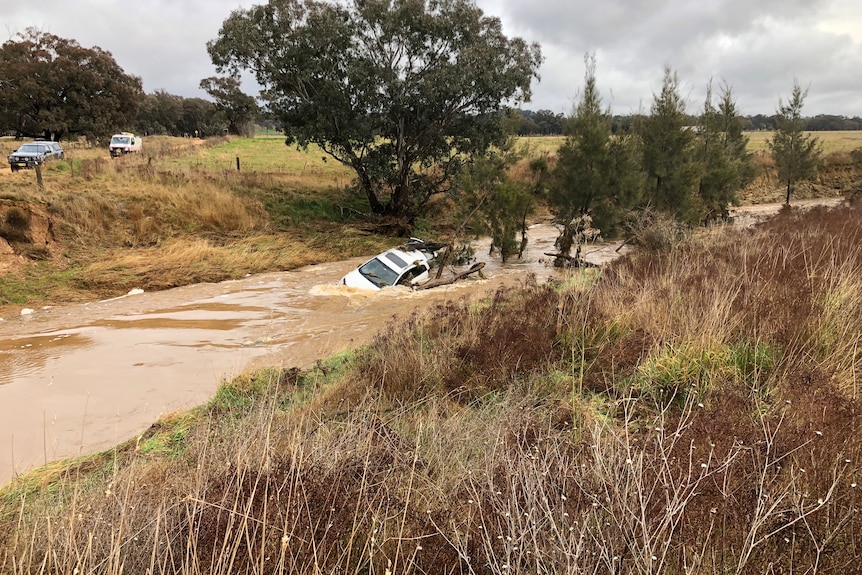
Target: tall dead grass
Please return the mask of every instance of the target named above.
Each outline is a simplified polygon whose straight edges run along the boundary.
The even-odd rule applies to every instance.
[[[854,573],[862,559],[862,523],[858,518],[862,439],[855,350],[862,334],[858,305],[860,207],[852,204],[830,210],[788,211],[757,229],[717,228],[694,237],[665,254],[631,254],[611,266],[590,286],[526,284],[479,301],[450,304],[388,331],[343,364],[322,364],[308,372],[272,370],[226,382],[214,399],[189,415],[165,419],[137,440],[108,454],[67,467],[68,477],[39,486],[37,474],[6,487],[0,500],[0,571],[11,573],[455,573],[478,574],[538,573],[701,574],[736,573]]]
[[[188,182],[167,182],[138,179],[120,180],[112,179],[91,185],[85,190],[54,194],[50,199],[50,205],[62,227],[58,232],[72,242],[89,242],[101,246],[117,245],[131,247],[154,245],[165,239],[182,234],[199,233],[246,234],[254,230],[265,230],[269,219],[260,205],[237,196],[221,186],[202,180],[192,185]]]
[[[165,240],[154,246],[131,250],[119,249],[102,252],[99,259],[85,266],[78,274],[76,281],[85,289],[108,296],[138,288],[150,291],[166,289],[198,283],[218,282],[273,270],[287,270],[335,259],[342,255],[337,242],[327,247],[318,247],[312,242],[288,232],[277,234],[255,234],[226,241],[180,237]]]

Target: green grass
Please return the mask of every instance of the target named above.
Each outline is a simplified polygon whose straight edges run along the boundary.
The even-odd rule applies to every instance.
[[[79,292],[80,286],[76,283],[80,273],[80,268],[75,267],[63,269],[58,268],[55,264],[48,262],[37,262],[23,268],[20,273],[10,273],[0,274],[0,305],[34,305],[54,300],[59,294]]]
[[[170,161],[168,165],[187,167],[197,170],[217,172],[222,171],[237,171],[237,160],[239,160],[239,171],[271,174],[285,177],[311,184],[315,187],[332,186],[339,187],[348,184],[352,178],[352,172],[328,156],[316,146],[309,146],[308,150],[299,150],[294,146],[286,146],[282,137],[268,137],[263,137],[230,139],[226,144],[213,147],[199,146],[186,156]]]
[[[318,222],[341,223],[354,222],[361,214],[369,212],[363,198],[342,189],[332,188],[311,191],[297,188],[287,189],[280,185],[255,184],[254,178],[240,178],[235,181],[233,188],[237,194],[250,197],[262,203],[269,215],[270,221],[275,225],[282,228],[303,225],[313,225]]]
[[[190,430],[199,422],[200,418],[198,414],[199,410],[192,410],[187,412],[169,416],[162,418],[146,432],[136,444],[135,450],[142,456],[155,456],[176,457],[182,454],[185,445],[184,441]]]

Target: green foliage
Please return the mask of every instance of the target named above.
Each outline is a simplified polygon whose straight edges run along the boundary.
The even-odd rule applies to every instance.
[[[636,139],[630,134],[613,135],[611,127],[611,111],[602,109],[596,84],[594,56],[586,55],[586,71],[583,95],[572,117],[568,119],[567,138],[557,153],[558,159],[548,186],[548,195],[557,224],[564,228],[557,246],[562,254],[569,255],[571,247],[577,241],[579,221],[588,214],[592,219],[592,225],[608,237],[616,236],[626,214],[639,199],[643,184],[639,160],[639,150]]]
[[[458,179],[459,208],[465,215],[464,223],[475,217],[474,232],[490,234],[492,249],[499,250],[503,263],[512,256],[521,253],[526,246],[526,219],[533,209],[535,201],[535,188],[522,181],[517,181],[508,176],[508,170],[525,156],[523,152],[515,149],[513,140],[509,139],[498,149],[476,158],[470,162]],[[535,162],[531,167],[531,172],[537,174],[543,171],[542,162]],[[515,236],[520,232],[521,238]]]
[[[12,131],[19,136],[41,137],[58,140],[71,136],[81,136],[97,140],[127,126],[134,120],[137,109],[144,96],[140,78],[125,74],[110,54],[100,48],[84,48],[75,41],[42,32],[34,28],[29,28],[15,39],[5,42],[0,49],[0,131]]]
[[[183,97],[173,95],[163,90],[158,90],[151,94],[147,94],[139,108],[137,120],[135,124],[137,129],[142,133],[151,134],[170,134],[181,121],[183,116]]]
[[[163,134],[178,136],[189,136],[208,137],[224,134],[228,129],[227,118],[217,110],[216,103],[200,98],[186,98],[168,93],[163,90],[159,90],[146,95],[140,107],[134,124],[137,131],[148,135]]]
[[[737,193],[747,185],[754,177],[754,170],[750,155],[747,151],[748,139],[743,133],[743,120],[737,111],[730,86],[723,84],[721,96],[717,109],[712,101],[712,87],[710,83],[700,121],[697,142],[698,155],[702,171],[698,193],[706,211],[706,219],[727,218],[729,205],[738,205]]]
[[[207,137],[224,134],[227,128],[217,114],[213,103],[201,98],[185,98],[182,102],[182,119],[170,133],[174,135],[196,135],[200,137]]]
[[[779,180],[786,183],[786,198],[785,203],[789,204],[793,186],[798,181],[809,179],[815,176],[821,162],[822,147],[818,138],[810,134],[804,134],[805,122],[800,114],[808,91],[803,91],[796,80],[788,103],[784,103],[780,100],[776,118],[777,127],[772,139],[767,143],[777,167]]]
[[[243,93],[240,88],[240,83],[238,79],[233,77],[210,77],[200,81],[200,87],[204,90],[214,99],[216,108],[221,115],[226,119],[229,133],[236,135],[252,136],[254,128],[253,123],[258,107],[255,98]]]
[[[520,110],[512,117],[512,133],[522,136],[551,135],[560,135],[564,133],[565,117],[562,113],[555,113],[550,110],[543,109],[534,112],[529,110]]]
[[[661,405],[666,405],[672,402],[683,403],[691,398],[700,399],[710,391],[737,382],[758,393],[764,393],[766,383],[780,358],[780,352],[774,347],[763,342],[742,342],[732,345],[713,344],[704,348],[693,344],[666,344],[641,363],[628,382],[634,392],[643,397],[647,397]]]
[[[219,72],[253,71],[264,90],[262,97],[286,131],[288,144],[318,144],[324,152],[355,171],[358,189],[375,213],[412,220],[433,195],[445,191],[465,159],[501,142],[504,136],[502,106],[504,101],[530,98],[530,84],[541,60],[539,46],[504,36],[499,19],[487,17],[470,0],[353,0],[339,4],[314,0],[281,0],[233,12],[222,26],[217,39],[207,44],[209,53]]]
[[[695,152],[696,134],[691,128],[685,109],[685,103],[679,92],[679,82],[677,74],[666,67],[661,93],[655,96],[650,115],[639,119],[635,127],[643,142],[643,167],[647,174],[646,201],[649,205],[661,211],[673,214],[676,218],[685,222],[694,223],[703,218],[704,207],[697,193],[698,180],[700,175]]]

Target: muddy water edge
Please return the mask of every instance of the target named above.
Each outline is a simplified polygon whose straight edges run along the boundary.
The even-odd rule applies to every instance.
[[[551,225],[531,228],[529,248],[522,259],[504,264],[487,255],[487,245],[476,246],[478,261],[485,261],[484,277],[419,292],[397,287],[370,293],[337,285],[338,279],[365,260],[361,258],[313,266],[286,272],[262,274],[235,281],[195,285],[80,305],[39,310],[0,321],[0,486],[19,474],[51,461],[105,449],[137,435],[163,415],[203,403],[211,397],[221,381],[251,369],[267,366],[307,368],[319,359],[369,342],[374,334],[413,312],[447,300],[481,296],[506,283],[517,283],[533,273],[540,282],[555,273],[544,253],[552,251],[557,232]],[[599,264],[616,256],[616,244],[603,244],[588,249],[587,258]]]

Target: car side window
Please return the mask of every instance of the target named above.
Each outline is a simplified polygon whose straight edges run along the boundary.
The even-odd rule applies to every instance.
[[[398,282],[399,285],[411,285],[413,279],[417,277],[426,271],[425,267],[421,265],[417,265],[404,272]]]

